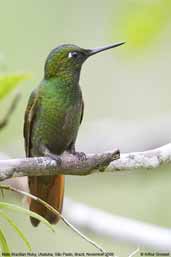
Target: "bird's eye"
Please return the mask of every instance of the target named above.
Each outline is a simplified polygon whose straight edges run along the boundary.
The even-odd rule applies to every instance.
[[[68,57],[69,58],[73,58],[71,57],[76,58],[78,56],[78,52],[69,52]]]

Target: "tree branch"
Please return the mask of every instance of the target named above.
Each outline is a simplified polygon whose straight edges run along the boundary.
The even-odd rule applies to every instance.
[[[86,175],[91,174],[97,170],[101,172],[109,165],[111,161],[118,159],[120,155],[119,150],[114,150],[113,152],[109,152],[100,154],[88,154],[85,160],[79,160],[76,156],[71,154],[65,153],[59,157],[61,162],[57,162],[47,157],[40,157],[28,158],[18,159],[0,160],[0,182],[8,178],[16,177],[29,176],[52,175],[60,174],[69,175]]]
[[[171,143],[163,146],[149,151],[129,153],[121,155],[119,160],[119,150],[115,150],[112,152],[108,152],[100,154],[87,154],[86,159],[82,161],[75,156],[71,154],[65,153],[59,157],[61,161],[57,163],[57,162],[47,157],[39,157],[18,159],[0,160],[0,182],[8,178],[15,177],[30,176],[53,175],[61,174],[68,175],[89,175],[95,172],[102,172],[102,171],[115,173],[119,171],[125,171],[137,169],[154,169],[164,164],[171,165]]]
[[[164,251],[171,251],[171,230],[167,228],[163,228],[156,225],[153,225],[131,219],[110,214],[102,210],[97,209],[78,202],[73,201],[67,198],[64,198],[64,203],[63,214],[71,223],[80,228],[88,230],[100,236],[112,238],[115,242],[117,241],[129,243],[139,247],[144,247],[148,249]]]
[[[77,159],[77,157],[69,154],[60,155],[61,163],[57,163],[49,158],[45,157],[27,158],[20,159],[0,160],[0,181],[10,177],[49,175],[61,174],[70,175],[88,175],[98,171],[113,172],[114,174],[119,171],[123,171],[139,169],[154,169],[166,164],[171,166],[171,143],[158,148],[147,151],[122,154],[119,160],[115,160],[120,156],[118,150],[111,152],[99,154],[88,154],[86,160],[82,161]],[[79,203],[67,202],[65,200],[64,207],[64,215],[73,223],[81,227],[85,227],[98,234],[111,237],[115,240],[119,240],[129,242],[141,246],[149,247],[156,250],[160,250],[171,251],[171,233],[170,229],[148,224],[130,219],[112,215],[94,208],[91,208]],[[91,217],[91,219],[87,220],[87,217]]]
[[[122,154],[119,160],[113,162],[107,167],[106,171],[110,172],[119,171],[125,171],[137,169],[154,169],[159,167],[165,164],[171,165],[171,143],[168,144],[155,149],[142,152],[137,152]]]

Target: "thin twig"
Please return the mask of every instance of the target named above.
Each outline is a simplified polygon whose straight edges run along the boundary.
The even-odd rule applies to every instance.
[[[2,129],[6,126],[8,122],[10,117],[11,117],[11,115],[16,108],[17,105],[19,101],[20,97],[21,96],[19,92],[18,92],[12,101],[12,102],[5,116],[1,122],[0,120],[0,129]]]
[[[132,257],[136,255],[135,254],[139,252],[141,250],[138,248],[135,250],[130,254],[129,255],[128,257]]]
[[[8,185],[0,185],[0,188],[3,189],[13,191],[21,194],[33,199],[34,200],[38,202],[44,206],[48,209],[53,213],[56,215],[58,215],[65,224],[72,230],[82,238],[86,241],[92,245],[105,255],[106,255],[106,251],[100,246],[96,243],[90,239],[81,232],[74,226],[60,213],[50,205],[46,202],[39,198],[29,193],[15,188]]]

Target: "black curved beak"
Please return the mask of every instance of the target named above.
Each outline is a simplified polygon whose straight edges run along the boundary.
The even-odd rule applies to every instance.
[[[93,49],[89,49],[88,52],[88,57],[103,51],[113,48],[120,46],[126,43],[127,42],[120,42],[118,43],[117,43],[103,47],[101,47]]]

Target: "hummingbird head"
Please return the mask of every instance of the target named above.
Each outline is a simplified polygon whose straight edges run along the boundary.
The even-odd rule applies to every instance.
[[[122,42],[120,43],[116,43],[112,45],[107,46],[93,49],[84,49],[77,46],[76,45],[68,44],[61,45],[52,50],[48,56],[45,65],[45,78],[49,78],[61,76],[67,77],[66,76],[79,77],[82,65],[87,58],[95,54],[121,45],[125,43],[126,42]]]

